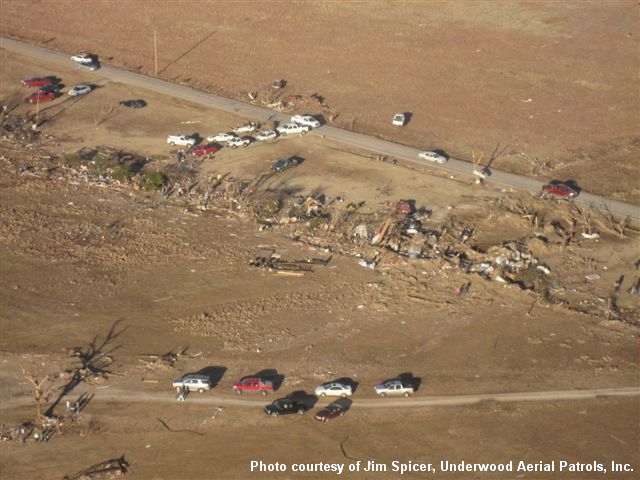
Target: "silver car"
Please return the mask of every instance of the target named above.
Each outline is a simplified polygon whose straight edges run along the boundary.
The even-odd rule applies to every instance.
[[[321,385],[315,388],[315,395],[322,397],[329,396],[338,396],[344,398],[352,395],[352,386],[337,382],[330,382]]]
[[[68,94],[72,96],[78,96],[87,94],[91,92],[92,88],[90,85],[78,85],[73,87],[73,88],[69,90]]]
[[[425,160],[437,163],[442,164],[446,163],[448,159],[445,155],[432,151],[424,151],[419,153],[419,158]]]
[[[259,141],[265,142],[277,138],[277,133],[273,130],[264,130],[257,134],[255,138]]]
[[[185,390],[191,391],[195,391],[202,393],[207,390],[211,390],[211,380],[208,376],[199,374],[189,374],[183,377],[173,380],[172,385],[176,390],[178,392]]]

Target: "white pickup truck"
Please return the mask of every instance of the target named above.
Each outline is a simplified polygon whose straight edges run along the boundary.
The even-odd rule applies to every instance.
[[[375,391],[378,396],[384,397],[390,395],[402,395],[406,397],[412,395],[415,391],[414,386],[401,380],[389,380],[382,384],[375,386]]]
[[[313,128],[317,128],[321,126],[321,123],[311,115],[293,115],[290,121],[302,125],[307,125]]]
[[[278,126],[276,130],[280,136],[285,136],[289,134],[303,134],[307,133],[310,129],[310,127],[306,125],[301,125],[294,123],[285,123],[285,124]]]
[[[167,143],[173,146],[177,145],[182,146],[192,147],[196,144],[196,139],[190,136],[181,134],[179,135],[169,135],[167,138]]]

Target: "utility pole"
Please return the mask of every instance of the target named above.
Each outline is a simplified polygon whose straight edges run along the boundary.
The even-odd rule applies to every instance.
[[[36,105],[36,112],[35,123],[32,124],[32,130],[36,130],[38,126],[39,120],[39,106],[41,95],[40,96],[40,91],[38,90]]]
[[[157,50],[157,31],[154,30],[154,50],[155,70],[155,75],[157,78],[158,74],[158,69]]]

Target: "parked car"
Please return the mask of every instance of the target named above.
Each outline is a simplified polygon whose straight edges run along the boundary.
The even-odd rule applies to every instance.
[[[197,142],[196,138],[187,135],[181,134],[179,135],[169,135],[167,138],[167,142],[172,146],[178,145],[181,146],[193,147]]]
[[[69,90],[68,94],[72,96],[78,96],[87,94],[91,92],[92,88],[90,85],[81,84],[81,85],[74,86],[73,88]]]
[[[274,401],[273,403],[264,407],[265,413],[274,417],[281,415],[297,413],[301,415],[310,409],[308,405],[290,398],[286,397]]]
[[[410,396],[415,392],[414,385],[403,381],[399,379],[394,380],[389,380],[381,384],[375,386],[375,391],[377,395],[382,397],[394,395],[402,395],[406,397]]]
[[[238,147],[246,147],[251,143],[251,139],[247,137],[238,138],[240,137],[235,137],[227,141],[227,147],[234,149]]]
[[[234,383],[232,387],[234,391],[238,394],[242,394],[244,392],[258,392],[265,395],[274,391],[273,383],[270,381],[262,379],[258,377],[245,377],[238,382]]]
[[[297,157],[286,157],[284,158],[279,158],[276,162],[272,164],[271,169],[275,172],[280,172],[298,166],[301,160]]]
[[[78,65],[81,69],[91,71],[95,71],[101,68],[101,65],[97,62],[91,62],[89,63],[79,63]]]
[[[249,123],[233,128],[233,132],[237,134],[244,133],[249,133],[253,132],[257,129],[257,125],[254,123]]]
[[[25,98],[25,102],[28,103],[33,104],[51,101],[56,98],[56,92],[35,92]]]
[[[272,130],[265,130],[260,132],[255,136],[256,140],[263,142],[269,141],[274,139],[278,137],[276,131]]]
[[[208,376],[204,375],[194,374],[189,374],[183,377],[173,380],[172,385],[175,389],[179,392],[185,389],[189,391],[196,391],[202,393],[207,390],[211,389],[211,380]]]
[[[319,386],[315,388],[314,394],[321,397],[330,396],[338,396],[344,398],[348,396],[352,395],[352,386],[337,382],[329,382]]]
[[[131,99],[133,100],[128,100],[120,101],[119,104],[126,107],[131,108],[141,108],[146,106],[147,104],[145,100],[139,99]]]
[[[572,182],[563,182],[556,180],[550,182],[542,187],[543,192],[552,195],[567,198],[571,198],[575,197],[579,194],[579,190],[576,185]]]
[[[51,84],[53,85],[44,86],[39,88],[38,91],[42,93],[53,93],[57,94],[60,90],[62,85],[58,84]]]
[[[319,421],[326,422],[334,418],[344,415],[348,409],[348,407],[346,404],[338,402],[334,402],[317,412],[314,418]]]
[[[418,156],[421,159],[441,164],[445,164],[449,159],[444,155],[437,152],[431,151],[421,151]]]
[[[92,54],[88,53],[83,53],[72,56],[71,55],[71,60],[78,63],[84,64],[93,63],[94,61],[94,57]]]
[[[35,87],[42,87],[54,85],[56,83],[53,78],[49,77],[32,77],[34,78],[25,79],[21,81],[22,86]]]
[[[235,134],[226,132],[222,132],[224,133],[220,133],[207,137],[207,142],[220,142],[225,143],[232,139],[237,137]]]
[[[317,128],[321,126],[321,123],[311,115],[293,115],[291,118],[291,122],[312,127],[313,128]]]
[[[307,133],[310,129],[310,127],[305,125],[301,125],[294,123],[286,123],[277,127],[277,131],[281,136],[285,136],[289,134],[303,134]]]
[[[206,144],[208,145],[203,145],[195,147],[189,152],[195,156],[205,156],[210,155],[218,151],[221,147],[216,144]]]
[[[395,126],[404,126],[406,121],[406,115],[403,113],[397,113],[393,116],[392,123]]]

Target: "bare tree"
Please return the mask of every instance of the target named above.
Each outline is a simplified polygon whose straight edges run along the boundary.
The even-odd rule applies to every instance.
[[[474,151],[472,151],[473,174],[473,175],[477,177],[477,183],[482,183],[485,178],[486,178],[486,174],[483,171],[478,169],[483,157],[483,153],[482,152],[478,158],[477,159]]]
[[[529,171],[530,175],[542,175],[546,173],[552,172],[555,168],[551,161],[543,161],[536,157],[536,158],[532,160],[529,166]]]
[[[52,391],[55,387],[54,382],[56,378],[51,375],[39,376],[38,367],[34,364],[31,370],[24,368],[22,370],[23,377],[31,384],[33,397],[36,404],[36,411],[35,424],[39,425],[43,425],[43,404],[47,402]]]
[[[625,238],[627,229],[631,223],[631,217],[629,216],[622,218],[617,218],[611,211],[609,207],[605,205],[605,212],[607,213],[602,213],[601,221],[602,227],[603,227],[610,232],[616,234],[620,238]]]
[[[572,204],[572,207],[569,213],[571,217],[573,222],[576,224],[582,225],[585,231],[585,233],[590,234],[594,233],[595,227],[595,220],[593,217],[591,210],[578,204]]]

